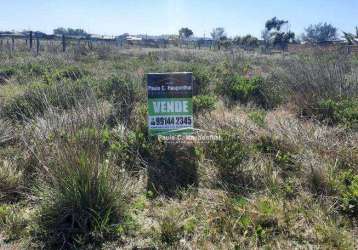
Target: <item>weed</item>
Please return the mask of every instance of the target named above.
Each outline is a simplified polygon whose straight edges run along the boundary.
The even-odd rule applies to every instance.
[[[21,194],[21,193],[23,189],[23,175],[22,171],[17,170],[15,166],[13,166],[10,162],[6,161],[0,161],[0,201],[6,201],[17,200]]]
[[[263,111],[253,111],[249,113],[248,112],[248,116],[254,123],[260,127],[264,128],[266,125],[265,121],[266,115],[267,114]]]
[[[193,110],[195,114],[197,114],[209,112],[215,109],[217,100],[215,96],[205,95],[199,95],[193,97]]]
[[[12,241],[20,239],[20,238],[26,234],[25,230],[29,222],[25,215],[25,212],[19,207],[12,205],[0,205],[0,232],[4,233],[4,234],[6,241]]]
[[[347,171],[342,174],[340,178],[341,179],[343,183],[341,186],[341,199],[340,197],[342,210],[346,213],[354,217],[358,218],[358,175],[354,175],[351,171]]]

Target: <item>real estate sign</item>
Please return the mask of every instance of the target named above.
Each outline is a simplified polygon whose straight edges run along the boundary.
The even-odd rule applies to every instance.
[[[176,73],[151,73],[147,75],[148,79],[147,81],[148,99],[148,117],[149,135],[187,135],[192,133],[193,129],[193,111],[192,94],[193,88],[192,77],[192,73],[184,72]]]

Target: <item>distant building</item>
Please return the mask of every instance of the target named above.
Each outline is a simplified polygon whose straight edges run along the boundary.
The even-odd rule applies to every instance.
[[[118,35],[115,39],[117,40],[124,41],[139,41],[143,40],[142,38],[137,36],[131,35],[127,33],[126,33],[124,34],[123,34],[119,36]]]

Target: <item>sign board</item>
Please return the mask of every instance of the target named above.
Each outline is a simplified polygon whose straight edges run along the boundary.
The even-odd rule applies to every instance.
[[[192,133],[193,129],[193,111],[192,94],[193,88],[192,77],[192,73],[184,72],[180,72],[176,73],[153,73],[147,74],[148,108],[148,119],[149,135],[161,135],[165,136],[176,135],[188,135]]]

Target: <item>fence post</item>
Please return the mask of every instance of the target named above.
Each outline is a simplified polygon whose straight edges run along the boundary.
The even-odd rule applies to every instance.
[[[12,37],[12,51],[16,50],[15,49],[15,39],[13,35]]]
[[[30,45],[30,51],[32,49],[33,43],[33,33],[34,32],[30,31],[29,38],[30,42],[29,40],[30,44],[29,47]]]
[[[36,51],[36,55],[38,56],[39,55],[40,41],[39,37],[37,37]]]
[[[66,50],[66,41],[64,33],[62,36],[62,49],[64,53]]]

